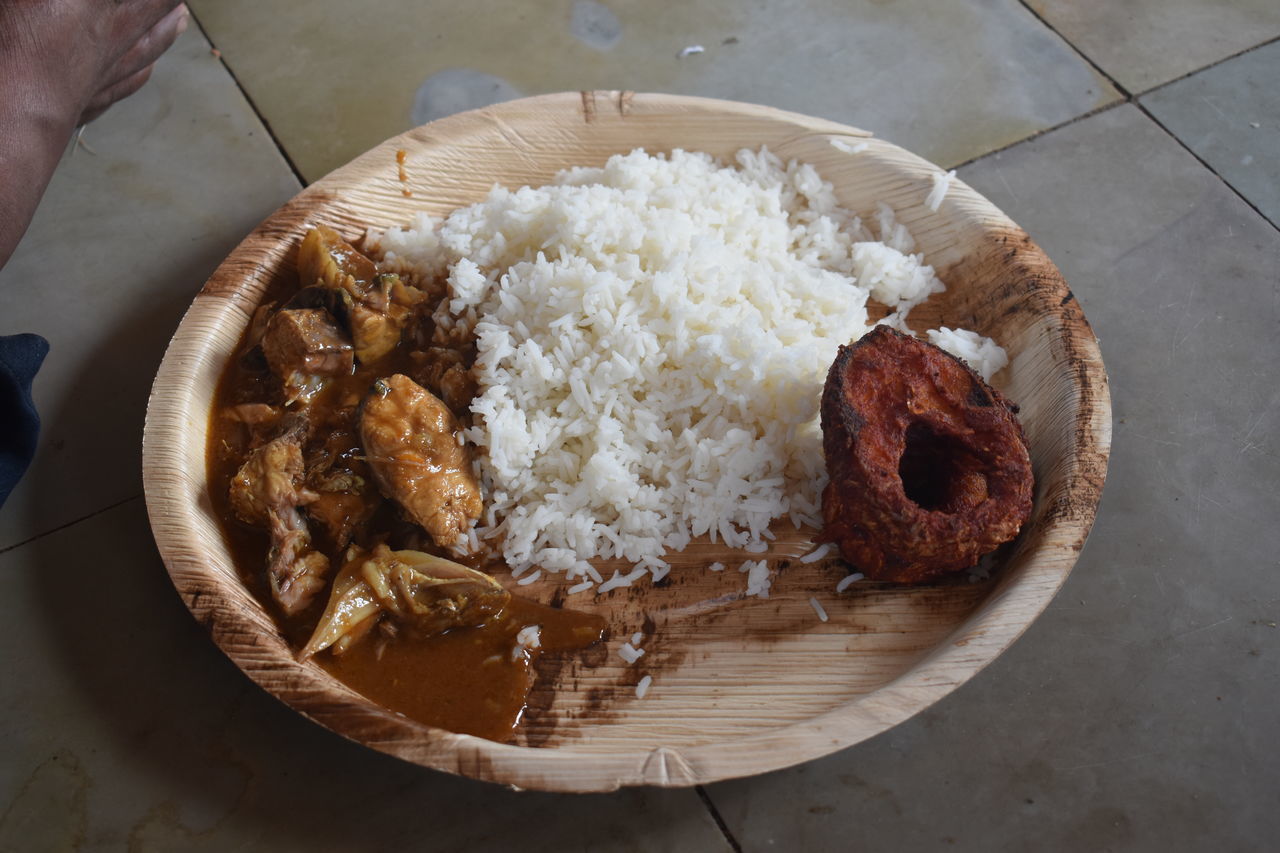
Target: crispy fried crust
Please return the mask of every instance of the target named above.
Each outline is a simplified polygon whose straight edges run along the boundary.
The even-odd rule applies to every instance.
[[[826,379],[821,408],[824,453],[830,481],[823,494],[824,537],[838,545],[845,559],[870,578],[905,583],[916,582],[972,567],[982,555],[1015,537],[1031,513],[1033,480],[1027,442],[1013,406],[961,361],[935,346],[880,325],[853,345],[841,347]]]

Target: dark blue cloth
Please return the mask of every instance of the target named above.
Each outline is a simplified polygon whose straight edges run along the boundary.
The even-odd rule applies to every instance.
[[[32,381],[49,350],[49,344],[43,337],[33,334],[21,334],[10,336],[0,336],[0,508],[29,466],[36,449],[39,426],[39,417],[31,397]]]

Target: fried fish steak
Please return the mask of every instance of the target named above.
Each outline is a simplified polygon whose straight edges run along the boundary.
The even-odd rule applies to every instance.
[[[824,538],[838,545],[844,559],[870,578],[903,583],[921,582],[972,567],[982,555],[1015,537],[1030,515],[1034,480],[1025,434],[1015,415],[1016,409],[960,360],[936,346],[880,325],[851,346],[842,346],[827,376],[821,404],[823,446],[829,481],[823,496]]]

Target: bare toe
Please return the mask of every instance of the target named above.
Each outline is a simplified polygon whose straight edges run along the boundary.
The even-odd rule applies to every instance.
[[[104,83],[81,115],[80,123],[91,121],[116,102],[136,92],[148,79],[156,61],[188,27],[189,13],[184,3],[176,6],[144,33],[121,57],[104,77]]]
[[[124,79],[105,87],[96,94],[82,113],[79,124],[85,124],[97,118],[111,106],[115,103],[135,93],[147,82],[154,69],[154,64],[140,69]]]

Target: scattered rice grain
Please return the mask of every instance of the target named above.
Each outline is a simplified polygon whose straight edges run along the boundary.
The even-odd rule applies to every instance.
[[[838,150],[850,154],[855,154],[860,153],[868,148],[869,144],[865,141],[860,141],[855,143],[851,143],[844,139],[836,138],[829,139],[831,145]]]
[[[747,586],[745,595],[763,598],[768,598],[771,585],[770,572],[766,561],[761,560],[757,561],[747,561],[738,570],[747,573]]]
[[[949,189],[950,185],[956,174],[954,169],[946,172],[937,172],[932,175],[932,187],[925,201],[926,206],[933,211],[938,211]]]
[[[831,543],[823,543],[815,549],[799,558],[799,562],[806,564],[816,562],[824,558],[829,554],[833,547]]]
[[[645,654],[645,650],[634,647],[629,643],[624,643],[619,650],[619,655],[629,664],[633,664],[641,657]]]
[[[864,573],[857,573],[856,572],[848,575],[839,581],[835,587],[836,593],[843,593],[849,586],[865,577]]]
[[[541,644],[540,639],[540,626],[535,625],[523,628],[516,636],[516,644],[512,652],[512,661],[516,660],[525,652],[529,649],[540,648]]]
[[[821,603],[817,599],[816,597],[810,597],[809,602],[811,606],[817,614],[819,618],[822,622],[828,622],[828,615]]]

